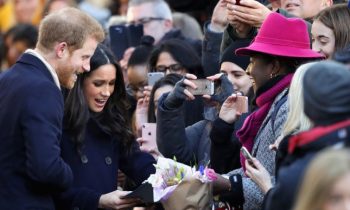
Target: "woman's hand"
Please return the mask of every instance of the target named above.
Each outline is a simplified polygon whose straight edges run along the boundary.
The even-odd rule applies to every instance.
[[[159,151],[156,142],[152,142],[141,137],[136,139],[140,146],[140,150],[146,152],[150,154],[154,157],[155,160],[158,160],[159,157],[163,157],[163,156]]]
[[[117,190],[106,194],[104,194],[100,197],[99,204],[98,208],[111,209],[116,210],[120,209],[124,209],[124,208],[136,206],[136,205],[141,203],[142,202],[138,199],[132,198],[127,198],[123,199],[122,197],[126,195],[131,192],[125,191],[121,191]]]
[[[269,189],[272,188],[271,178],[269,172],[264,168],[266,167],[262,166],[260,162],[255,158],[253,158],[252,161],[252,163],[247,160],[245,161],[246,169],[246,174],[260,187],[264,194],[266,194]]]
[[[237,119],[242,113],[238,112],[237,110],[238,106],[237,99],[237,94],[232,94],[232,95],[228,97],[222,105],[220,110],[219,117],[221,119],[230,124],[236,121]]]
[[[268,15],[272,13],[272,11],[270,10],[264,5],[257,1],[253,0],[240,0],[240,4],[236,6],[236,0],[227,0],[228,2],[228,16],[229,20],[231,19],[235,21],[239,21],[254,27],[260,28],[262,24],[267,17]]]
[[[195,89],[198,87],[190,80],[194,80],[198,78],[195,75],[191,74],[186,74],[183,79],[182,79],[176,83],[174,89],[172,90],[164,101],[164,104],[166,108],[171,109],[176,109],[180,107],[185,100],[194,100],[195,98],[193,94],[188,90],[187,91],[186,87],[191,87]]]
[[[221,106],[227,98],[234,92],[234,88],[232,83],[229,80],[226,75],[227,74],[221,73],[219,73],[212,76],[207,77],[208,80],[215,81],[220,81],[220,87],[218,91],[213,95],[212,96],[208,95],[203,95],[204,98],[214,101],[218,102]]]
[[[137,131],[138,136],[141,136],[141,132],[142,126],[143,124],[148,122],[148,115],[149,97],[146,96],[138,100],[135,112],[135,124]]]

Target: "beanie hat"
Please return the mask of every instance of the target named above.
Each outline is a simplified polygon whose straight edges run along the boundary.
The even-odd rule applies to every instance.
[[[221,58],[220,63],[221,64],[224,62],[230,62],[234,63],[240,67],[245,71],[250,62],[250,57],[248,56],[236,55],[235,53],[236,49],[244,47],[246,47],[250,44],[250,40],[239,40],[241,41],[236,41],[230,44],[224,51]]]
[[[345,65],[332,61],[322,61],[311,66],[305,74],[303,82],[304,113],[317,125],[327,125],[344,120],[350,117],[350,70]]]

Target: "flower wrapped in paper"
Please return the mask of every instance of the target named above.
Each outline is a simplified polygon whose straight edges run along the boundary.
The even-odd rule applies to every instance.
[[[182,164],[170,159],[160,157],[156,165],[156,173],[150,176],[147,181],[152,185],[154,202],[162,202],[164,208],[171,210],[198,209],[211,209],[212,199],[212,187],[211,182],[217,178],[214,171],[204,166],[200,166],[198,170],[194,167],[192,168],[189,166]]]

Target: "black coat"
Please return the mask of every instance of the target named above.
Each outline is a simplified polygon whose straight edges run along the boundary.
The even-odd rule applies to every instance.
[[[276,185],[266,194],[264,204],[264,209],[269,210],[282,210],[280,209],[288,210],[292,209],[298,191],[304,175],[306,169],[310,162],[314,158],[317,153],[327,148],[332,147],[336,145],[344,145],[350,141],[350,126],[346,127],[337,129],[325,135],[315,139],[305,144],[297,145],[294,150],[287,155],[284,159],[282,163],[278,172],[278,178],[276,181]],[[308,131],[298,134],[299,135],[304,135],[307,133],[312,134],[316,132],[313,128],[312,130]],[[292,139],[289,139],[289,151],[292,144]]]

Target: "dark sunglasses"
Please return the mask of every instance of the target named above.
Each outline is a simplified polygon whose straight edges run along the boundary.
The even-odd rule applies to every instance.
[[[169,66],[162,65],[156,66],[155,70],[158,72],[162,72],[165,73],[168,69],[170,73],[174,73],[182,70],[183,69],[182,65],[178,64],[173,64]]]

